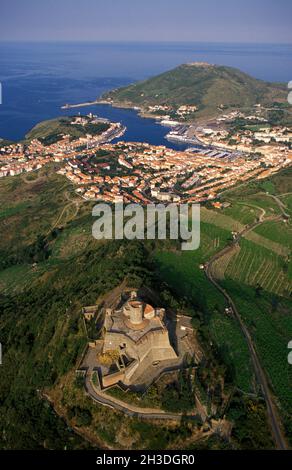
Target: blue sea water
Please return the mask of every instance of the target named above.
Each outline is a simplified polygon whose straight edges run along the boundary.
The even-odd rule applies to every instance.
[[[177,148],[182,146],[168,143],[164,137],[167,130],[152,120],[140,118],[135,111],[118,109],[103,105],[66,111],[59,109],[63,104],[80,102],[94,99],[107,90],[128,84],[134,81],[144,79],[172,68],[182,63],[194,61],[203,61],[236,67],[260,79],[287,82],[292,80],[292,45],[261,45],[189,43],[51,43],[2,43],[0,45],[0,80],[2,84],[3,103],[0,107],[0,137],[15,140],[21,139],[39,121],[66,114],[74,114],[78,111],[83,113],[91,111],[114,121],[120,121],[127,126],[127,131],[123,139],[132,140],[141,140],[154,144],[162,144]]]

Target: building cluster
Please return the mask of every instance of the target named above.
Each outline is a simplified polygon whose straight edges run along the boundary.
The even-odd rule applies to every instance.
[[[172,111],[172,107],[168,105],[152,105],[148,106],[148,111],[151,112],[157,113],[158,112],[170,112]]]
[[[193,105],[182,105],[176,110],[176,114],[183,117],[193,113],[197,111],[197,106]]]
[[[254,138],[259,141],[261,141],[267,143],[274,142],[272,141],[279,143],[291,143],[292,145],[292,134],[291,130],[285,127],[277,127],[272,129],[268,128],[260,128],[257,133],[256,131],[254,134]]]
[[[256,126],[255,129],[249,128],[242,128],[231,132],[225,129],[209,128],[197,128],[196,136],[203,144],[207,145],[211,144],[216,147],[221,148],[249,153],[255,152],[264,154],[289,154],[292,147],[292,133],[291,129],[285,126],[276,126],[272,127],[268,126],[262,127]]]
[[[165,120],[172,118],[182,119],[186,118],[195,113],[198,109],[199,108],[195,105],[182,105],[178,107],[176,107],[164,104],[165,105],[151,105],[147,107],[147,112],[151,114],[157,114],[159,115]]]
[[[70,124],[73,125],[80,125],[85,126],[89,124],[94,124],[107,123],[111,122],[108,119],[99,117],[90,112],[88,115],[84,116],[79,114],[78,116],[74,116]]]
[[[58,141],[49,145],[44,145],[39,139],[34,139],[28,143],[18,143],[0,147],[0,177],[11,176],[17,175],[26,172],[34,171],[51,162],[59,162],[73,159],[81,155],[87,156],[87,155],[95,152],[97,146],[105,142],[108,142],[122,135],[125,130],[121,123],[109,123],[109,127],[102,133],[95,135],[88,134],[73,140],[70,135],[62,135]],[[83,125],[88,123],[88,119],[86,122],[78,121],[86,118],[77,116],[71,124],[79,124]]]
[[[147,143],[133,142],[124,142],[110,143],[113,139],[121,136],[125,130],[121,123],[108,123],[108,129],[97,135],[85,135],[74,140],[68,135],[63,135],[57,142],[47,145],[36,139],[26,144],[14,144],[0,148],[0,177],[17,175],[21,173],[35,170],[52,161],[64,163],[58,171],[76,185],[76,191],[85,199],[112,202],[122,201],[144,204],[160,202],[184,203],[191,202],[201,202],[216,199],[224,189],[253,178],[264,178],[291,164],[292,153],[290,149],[292,141],[291,129],[282,126],[266,127],[256,126],[254,131],[244,126],[230,136],[230,131],[216,123],[207,127],[197,127],[193,125],[182,125],[173,127],[167,138],[190,143],[192,147],[184,151],[179,151],[162,146],[155,146]],[[100,119],[93,115],[73,117],[71,124],[82,126]],[[230,118],[238,117],[235,110]]]
[[[255,105],[255,112],[250,114],[247,114],[237,110],[232,111],[226,114],[221,114],[216,120],[217,123],[225,123],[223,122],[229,123],[233,121],[235,120],[233,119],[243,119],[249,121],[253,121],[260,122],[264,123],[269,121],[262,115],[262,112],[261,105]]]
[[[290,164],[292,159],[292,152],[279,150],[275,151],[269,147],[263,149],[264,156],[257,155],[253,156],[248,154],[224,152],[208,148],[189,149],[189,151],[179,151],[160,146],[155,146],[145,143],[120,142],[113,144],[109,143],[99,146],[99,151],[108,156],[99,162],[100,158],[89,156],[85,158],[78,158],[68,162],[60,171],[74,183],[78,185],[77,191],[86,199],[102,200],[109,202],[115,202],[120,201],[147,204],[153,202],[172,202],[176,203],[197,202],[202,202],[215,199],[223,190],[252,178],[263,178]]]

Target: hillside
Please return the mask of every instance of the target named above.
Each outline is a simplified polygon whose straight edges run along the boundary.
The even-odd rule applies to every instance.
[[[247,185],[244,192],[232,191],[227,196],[233,204],[222,212],[205,208],[202,219],[200,250],[181,253],[173,242],[155,242],[117,241],[101,243],[91,237],[92,218],[91,213],[92,203],[80,199],[74,192],[74,187],[51,167],[47,167],[33,174],[1,179],[0,184],[2,236],[0,242],[0,334],[3,351],[3,363],[0,369],[0,434],[5,437],[0,443],[1,448],[82,448],[87,444],[68,429],[62,420],[56,420],[45,400],[40,399],[38,390],[44,391],[57,402],[56,406],[72,427],[93,440],[96,446],[119,448],[186,448],[206,447],[217,448],[266,448],[272,445],[267,429],[266,413],[261,397],[253,398],[247,392],[259,393],[255,382],[247,345],[234,318],[224,313],[225,301],[198,267],[229,242],[232,228],[256,219],[261,208],[276,214],[279,208],[269,196],[260,194],[268,185],[285,203],[290,211],[291,173],[285,172],[263,183]],[[126,279],[133,285],[149,285],[159,292],[165,304],[191,315],[200,340],[206,346],[214,373],[210,375],[210,362],[202,371],[203,376],[202,387],[208,387],[216,377],[224,377],[227,391],[234,392],[234,397],[225,412],[234,425],[230,443],[214,436],[200,444],[191,440],[197,424],[184,423],[176,427],[141,421],[93,404],[75,379],[76,365],[80,359],[86,340],[80,316],[81,306],[91,304]],[[291,267],[286,254],[289,243],[290,226],[278,221],[283,230],[275,230],[272,222],[256,237],[243,243],[239,261],[227,260],[216,274],[234,298],[255,339],[257,348],[280,404],[287,431],[291,431],[288,412],[291,407],[291,372],[287,363],[287,345],[291,337],[291,319],[288,313],[292,306],[287,286],[291,280]],[[234,268],[240,263],[242,268],[240,272]],[[253,256],[255,263],[248,263]]]
[[[254,78],[234,68],[222,66],[198,63],[192,63],[182,65],[152,78],[106,93],[103,98],[111,100],[115,104],[141,107],[145,112],[149,106],[158,105],[168,105],[176,109],[182,105],[195,105],[198,109],[196,113],[196,117],[208,117],[218,114],[218,107],[228,109],[250,107],[258,103],[267,104],[277,101],[285,101],[287,97],[286,85],[265,82]]]
[[[70,135],[71,139],[76,139],[87,135],[85,134],[98,135],[110,128],[108,123],[100,122],[93,124],[89,121],[84,125],[76,124],[71,124],[73,119],[77,117],[71,116],[70,117],[65,116],[40,122],[27,133],[25,137],[25,141],[30,141],[34,139],[39,139],[45,145],[51,144],[61,139],[63,135]]]

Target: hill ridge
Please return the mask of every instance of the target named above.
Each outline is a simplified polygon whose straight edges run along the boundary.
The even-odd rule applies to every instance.
[[[284,102],[287,98],[286,84],[268,82],[255,78],[236,68],[223,65],[210,64],[206,62],[190,62],[178,66],[173,69],[142,81],[137,82],[125,87],[119,88],[106,93],[102,96],[113,104],[138,107],[144,112],[153,112],[152,106],[167,106],[169,109],[163,113],[168,114],[182,106],[196,106],[196,112],[189,118],[200,117],[212,117],[218,115],[220,111],[247,108],[251,108],[257,104],[269,105],[275,102]],[[159,109],[157,114],[163,114]]]

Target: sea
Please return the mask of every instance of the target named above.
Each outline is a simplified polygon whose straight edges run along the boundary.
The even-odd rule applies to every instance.
[[[40,121],[64,115],[92,112],[102,117],[121,122],[126,126],[127,130],[122,139],[129,141],[142,141],[157,145],[164,145],[177,149],[183,149],[186,145],[168,142],[165,137],[168,130],[151,119],[141,118],[135,110],[117,108],[107,105],[98,105],[61,111],[61,106],[67,103],[77,103],[94,100],[108,90],[123,86],[158,74],[186,62],[203,61],[211,63],[236,67],[259,79],[289,83],[292,78],[292,45],[254,44],[192,43],[102,43],[90,42],[34,43],[0,42],[0,80],[2,88],[2,103],[0,107],[0,137],[14,141],[22,139],[30,129]]]

